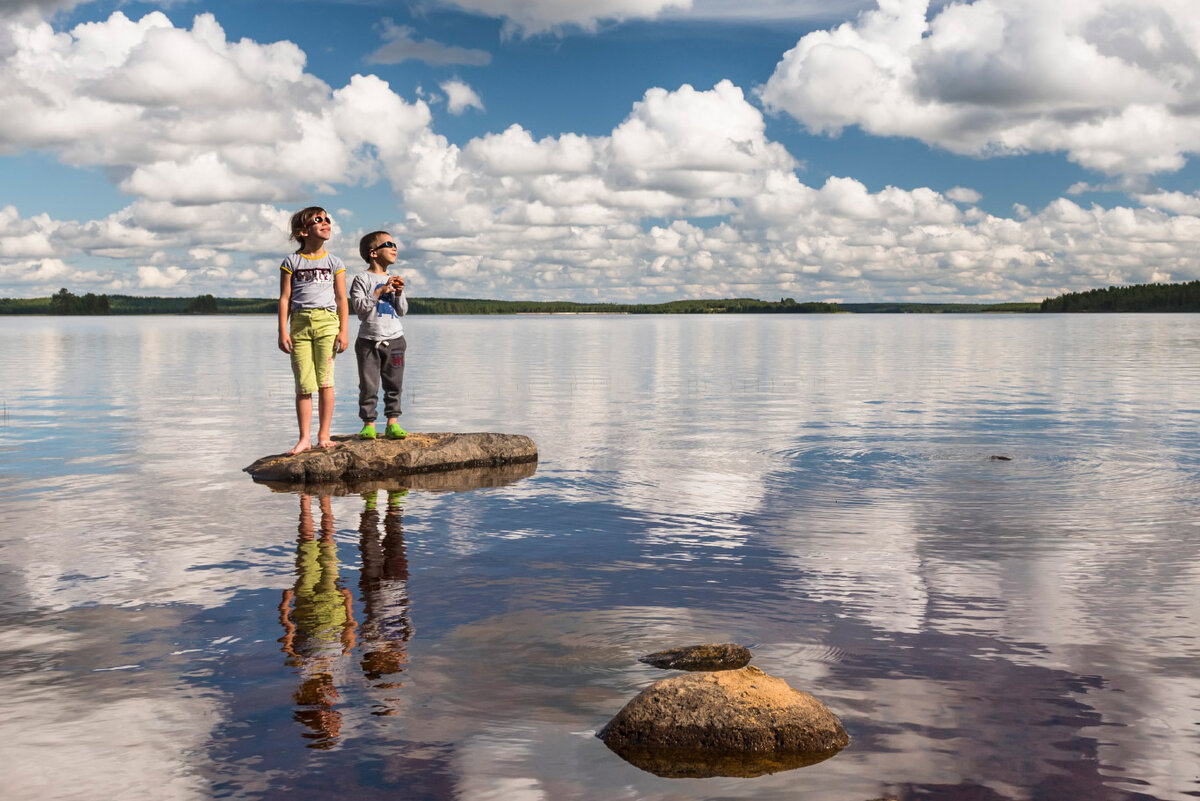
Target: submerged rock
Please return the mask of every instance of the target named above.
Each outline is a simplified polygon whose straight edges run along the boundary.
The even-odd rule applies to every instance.
[[[688,671],[710,671],[733,670],[746,666],[751,661],[751,652],[743,646],[730,643],[724,644],[705,644],[681,647],[657,652],[639,657],[639,661],[663,669],[672,669]]]
[[[334,437],[335,446],[324,449],[314,448],[296,455],[281,454],[263,457],[244,469],[257,481],[289,486],[347,483],[397,478],[422,473],[535,462],[538,457],[537,447],[531,439],[520,435],[493,433],[412,433],[404,440],[360,440],[353,436]]]
[[[633,764],[654,774],[667,777],[754,776],[805,766],[827,759],[849,743],[849,738],[836,716],[819,700],[752,666],[736,670],[693,673],[661,679],[634,697],[598,734],[609,748]]]

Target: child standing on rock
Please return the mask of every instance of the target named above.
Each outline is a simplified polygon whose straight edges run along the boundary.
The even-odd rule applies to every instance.
[[[295,384],[299,440],[288,454],[297,454],[311,448],[312,393],[317,392],[319,397],[318,447],[325,448],[333,446],[330,432],[334,402],[334,356],[348,347],[348,315],[345,281],[345,268],[341,260],[326,251],[325,244],[332,235],[332,221],[328,213],[320,207],[308,207],[295,213],[290,220],[291,238],[300,244],[299,250],[285,257],[281,265],[278,319],[278,347],[290,355]]]
[[[374,439],[378,436],[375,424],[379,386],[382,381],[384,393],[384,413],[387,419],[385,437],[389,439],[404,439],[408,434],[399,424],[406,344],[400,319],[409,310],[402,277],[388,274],[388,269],[396,263],[398,254],[397,245],[386,231],[375,231],[360,239],[359,253],[369,268],[354,278],[350,293],[350,302],[361,323],[355,345],[359,379],[359,415],[364,425],[358,436],[362,439]]]

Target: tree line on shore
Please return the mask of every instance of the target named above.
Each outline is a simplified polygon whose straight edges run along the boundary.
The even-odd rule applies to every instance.
[[[1107,288],[1067,294],[1042,301],[1040,311],[1047,312],[1200,312],[1200,280],[1183,283],[1157,283],[1120,287],[1111,286]]]
[[[850,303],[798,302],[791,298],[770,301],[748,298],[682,300],[656,304],[584,303],[561,301],[511,301],[480,299],[409,298],[409,313],[474,315],[517,314],[618,314],[859,313],[965,313],[1094,312],[1200,312],[1200,281],[1173,284],[1153,283],[1069,293],[1040,302],[985,304],[955,303]],[[13,299],[0,297],[0,314],[98,315],[147,314],[266,314],[278,311],[278,300],[271,298],[218,298],[208,294],[185,298],[93,294],[76,295],[64,287],[49,298]]]

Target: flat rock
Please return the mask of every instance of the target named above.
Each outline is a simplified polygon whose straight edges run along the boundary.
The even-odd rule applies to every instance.
[[[334,446],[324,449],[314,448],[296,455],[280,454],[263,457],[244,469],[257,481],[290,487],[350,484],[391,479],[424,473],[537,462],[537,447],[530,438],[520,435],[493,433],[411,433],[405,440],[359,440],[355,435],[334,437]]]
[[[608,747],[634,765],[661,776],[679,777],[728,776],[753,776],[801,767],[827,759],[849,743],[849,738],[836,716],[821,701],[750,665],[737,670],[689,673],[660,680],[638,694],[598,734]]]
[[[729,643],[723,644],[705,644],[681,647],[657,652],[639,657],[639,661],[663,669],[671,669],[689,671],[714,671],[739,669],[750,663],[751,653],[745,646]]]
[[[458,492],[488,487],[497,487],[511,484],[535,474],[537,469],[537,462],[522,462],[494,466],[457,468],[386,478],[360,479],[345,479],[298,484],[279,481],[257,481],[275,492],[341,496],[352,495],[383,491],[412,490],[428,492]]]

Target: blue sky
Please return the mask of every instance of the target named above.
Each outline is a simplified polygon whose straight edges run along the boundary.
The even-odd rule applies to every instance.
[[[286,2],[5,0],[0,18],[0,297],[46,296],[60,287],[125,294],[273,296],[290,212],[311,203],[329,208],[338,224],[330,248],[356,270],[358,236],[385,227],[402,242],[402,269],[414,294],[432,296],[637,301],[739,296],[809,300],[1010,301],[1112,284],[1200,279],[1200,179],[1193,155],[1200,137],[1200,15],[1184,0],[978,0],[967,2],[796,0],[463,0]]]

